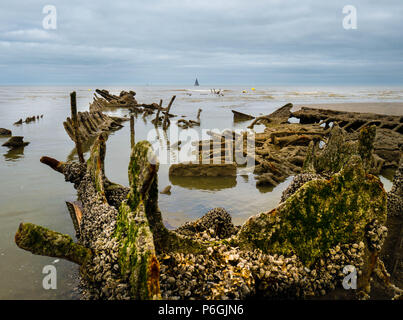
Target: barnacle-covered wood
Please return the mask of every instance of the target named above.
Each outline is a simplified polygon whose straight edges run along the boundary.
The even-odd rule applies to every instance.
[[[400,290],[392,285],[379,257],[387,232],[385,225],[387,206],[387,196],[379,179],[370,173],[375,133],[375,127],[364,127],[359,131],[355,142],[350,141],[343,130],[336,125],[330,130],[315,124],[304,125],[281,123],[285,117],[281,111],[279,121],[269,121],[260,141],[259,165],[267,162],[267,170],[283,176],[292,173],[282,166],[286,157],[285,148],[290,153],[293,147],[303,147],[304,151],[292,172],[304,171],[296,176],[283,194],[282,201],[276,209],[253,216],[243,226],[235,227],[232,223],[230,214],[222,208],[211,209],[206,215],[175,230],[167,230],[163,223],[161,211],[158,206],[158,163],[152,152],[150,143],[145,141],[138,142],[132,149],[128,172],[130,187],[124,187],[109,181],[105,176],[104,164],[107,134],[102,134],[93,145],[90,158],[85,164],[58,161],[45,156],[40,160],[65,176],[66,181],[72,182],[77,190],[81,216],[78,226],[78,244],[63,237],[71,248],[84,248],[91,251],[80,267],[83,298],[94,299],[218,299],[331,297],[346,276],[343,272],[344,266],[351,265],[357,269],[359,290],[353,292],[342,289],[342,294],[366,298],[371,292],[371,279],[376,274],[385,279],[394,294]],[[41,241],[50,237],[41,237],[20,247],[38,254],[52,254],[59,247],[51,241]],[[227,132],[227,137],[246,143],[247,135]],[[288,144],[279,138],[290,137],[296,144]],[[59,235],[52,231],[40,230],[42,234]],[[267,146],[274,149],[267,153],[263,152]],[[40,249],[41,243],[45,243],[46,249]],[[68,254],[59,254],[63,258],[68,258]],[[319,147],[322,140],[325,146]]]
[[[81,268],[82,283],[85,288],[83,297],[92,298],[135,298],[150,299],[159,297],[158,275],[158,263],[155,258],[151,233],[147,232],[148,224],[146,220],[143,224],[139,222],[144,216],[144,206],[131,204],[128,208],[122,201],[130,193],[130,199],[136,197],[137,190],[130,189],[111,183],[105,178],[104,171],[105,143],[106,134],[102,134],[97,140],[91,150],[91,156],[87,164],[67,163],[62,163],[48,157],[42,158],[42,162],[63,173],[67,181],[74,182],[78,193],[78,199],[82,205],[82,218],[79,224],[79,244],[73,242],[70,237],[40,227],[22,224],[16,235],[16,242],[23,248],[37,254],[56,256],[80,263],[85,260],[76,258],[77,248],[94,253]],[[108,203],[108,195],[122,198],[118,202],[120,206],[119,210]],[[133,255],[129,262],[125,259],[128,249],[137,248],[137,260]],[[136,224],[139,234],[127,232],[133,230]],[[146,243],[150,243],[151,247],[142,246]],[[123,222],[127,223],[127,228],[123,228]],[[106,260],[100,263],[107,256]]]
[[[333,148],[337,139],[333,139],[323,150],[322,167],[331,169],[323,171],[323,175],[315,172],[298,174],[283,196],[282,202],[276,209],[253,216],[240,228],[233,227],[230,216],[221,208],[214,209],[196,222],[189,222],[176,231],[211,244],[206,254],[179,253],[174,250],[160,254],[162,297],[168,299],[173,296],[185,299],[190,297],[204,299],[241,299],[253,297],[268,298],[303,298],[324,296],[330,298],[335,297],[354,298],[366,298],[371,291],[371,278],[382,264],[378,257],[386,236],[387,229],[384,225],[386,218],[386,194],[379,179],[365,171],[365,160],[370,158],[367,154],[359,152],[358,146],[350,153],[349,142],[337,149],[344,154],[336,159],[327,148]],[[358,290],[352,292],[342,289],[342,282],[346,275],[342,271],[346,265],[354,265],[358,274]],[[363,140],[371,143],[372,129],[362,131]],[[390,298],[401,289],[395,288]],[[372,148],[368,146],[365,150],[371,152]]]
[[[304,163],[303,170],[305,172],[311,172],[321,174],[333,173],[338,172],[345,166],[350,159],[352,155],[359,155],[363,162],[363,165],[366,171],[376,174],[380,173],[383,163],[373,156],[373,147],[377,129],[375,125],[369,126],[370,127],[365,126],[360,130],[358,138],[356,141],[347,140],[348,136],[345,131],[336,124],[332,128],[329,133],[329,137],[326,147],[322,151],[319,147],[317,143],[311,142],[308,151],[307,157]]]
[[[254,248],[259,248],[265,252],[273,252],[288,255],[295,252],[309,268],[323,253],[340,243],[355,243],[363,240],[367,224],[376,219],[382,224],[386,221],[386,194],[378,178],[366,174],[362,165],[362,160],[355,156],[346,163],[342,171],[332,176],[331,180],[317,179],[306,183],[277,208],[272,211],[263,213],[250,219],[242,228],[239,236],[242,246]]]
[[[388,236],[385,242],[380,255],[390,276],[389,282],[393,282],[397,286],[401,288],[403,287],[403,252],[402,248],[403,244],[403,172],[403,158],[402,158],[398,169],[395,174],[393,181],[393,186],[387,195],[388,217],[387,222],[388,232]]]
[[[73,220],[78,238],[78,243],[70,241],[62,235],[54,241],[43,242],[39,237],[32,237],[31,242],[23,241],[21,247],[38,254],[57,256],[73,261],[70,256],[76,248],[86,248],[94,253],[80,269],[82,277],[83,297],[93,299],[156,299],[160,297],[159,280],[159,264],[156,254],[162,251],[168,251],[178,247],[178,251],[201,252],[206,250],[206,246],[186,236],[167,230],[163,224],[161,213],[158,207],[158,186],[157,177],[158,165],[151,151],[151,145],[143,140],[133,147],[129,167],[129,188],[110,182],[105,176],[104,164],[107,134],[103,133],[96,140],[91,150],[91,155],[86,164],[71,162],[61,162],[49,157],[42,157],[41,162],[64,175],[66,180],[72,182],[77,190],[80,215],[79,219]],[[47,229],[43,233],[43,227],[35,227],[34,231],[39,229],[43,234],[60,235]],[[57,246],[59,238],[64,240],[63,252]],[[26,234],[19,231],[17,235]],[[44,245],[44,249],[37,249]],[[75,211],[73,216],[77,218]],[[31,232],[28,234],[37,235]]]
[[[396,171],[393,181],[392,189],[388,192],[388,213],[392,216],[400,216],[403,220],[403,156],[400,161],[399,167]]]
[[[15,236],[15,242],[17,246],[25,250],[27,250],[37,255],[42,255],[59,258],[62,258],[80,265],[84,265],[92,255],[92,251],[88,248],[73,242],[73,240],[70,236],[53,231],[46,228],[29,223],[21,223]]]
[[[84,143],[90,139],[90,138],[98,136],[100,133],[114,131],[118,130],[123,127],[121,123],[129,119],[109,116],[105,114],[100,111],[95,112],[78,112],[77,116],[78,124],[78,131],[80,139]],[[72,119],[69,116],[63,123],[65,130],[68,134],[72,141],[75,141],[74,127]]]

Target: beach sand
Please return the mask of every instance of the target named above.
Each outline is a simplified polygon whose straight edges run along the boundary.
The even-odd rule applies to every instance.
[[[293,111],[296,111],[303,107],[306,107],[322,109],[329,109],[337,111],[359,112],[362,113],[370,113],[390,115],[399,116],[403,115],[403,102],[361,102],[359,103],[333,103],[311,104],[303,104],[294,106]]]

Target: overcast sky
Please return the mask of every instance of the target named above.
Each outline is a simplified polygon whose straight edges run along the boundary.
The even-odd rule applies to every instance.
[[[201,84],[340,85],[344,84],[367,85],[403,85],[403,0],[374,1],[354,0],[303,0],[127,0],[99,0],[95,1],[61,0],[32,1],[22,0],[0,0],[0,84],[73,84],[136,85],[152,84],[192,84],[197,75]],[[343,28],[343,9],[344,5],[354,5],[357,10],[357,30],[347,30]],[[46,15],[42,12],[44,5],[55,5],[57,12],[57,30],[47,30],[43,28],[42,22]]]

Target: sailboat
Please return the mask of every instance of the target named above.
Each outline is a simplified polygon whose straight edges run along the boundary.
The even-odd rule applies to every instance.
[[[199,86],[199,83],[197,78],[196,78],[194,86]]]

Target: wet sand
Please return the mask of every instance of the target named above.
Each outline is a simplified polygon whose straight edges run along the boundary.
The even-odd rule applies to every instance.
[[[370,113],[390,115],[399,116],[403,115],[403,102],[363,102],[361,103],[332,103],[310,104],[301,104],[295,105],[293,111],[296,111],[303,107],[306,107],[322,109],[329,109],[337,111],[359,112],[362,113]]]

